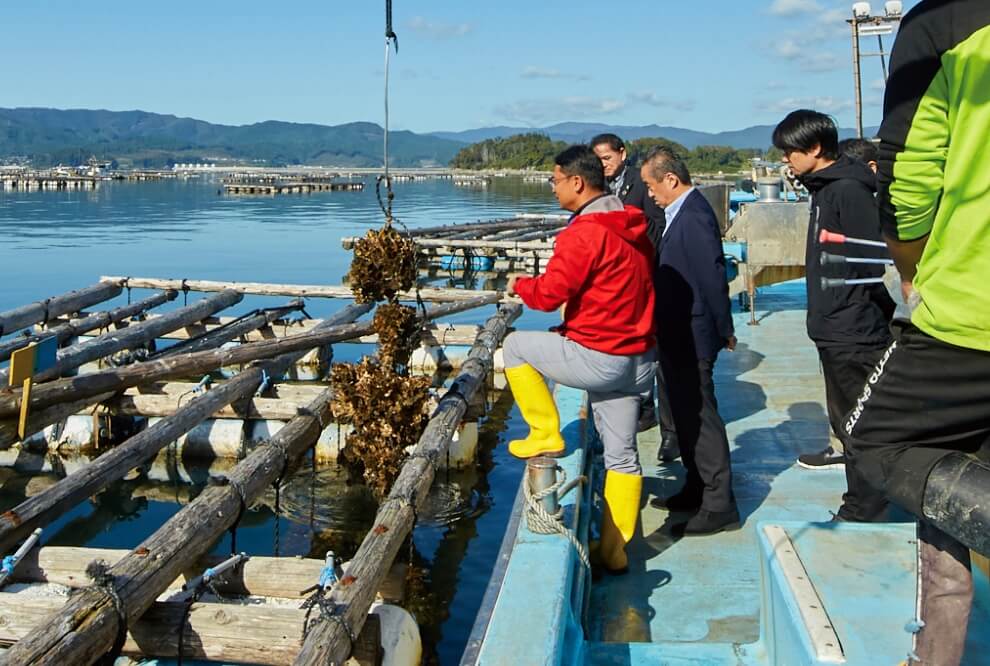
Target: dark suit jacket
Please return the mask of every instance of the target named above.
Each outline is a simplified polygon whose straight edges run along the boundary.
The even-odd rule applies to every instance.
[[[634,206],[644,211],[647,221],[647,232],[656,250],[659,245],[665,226],[665,217],[663,209],[658,206],[649,195],[647,187],[641,177],[639,167],[627,164],[625,177],[620,191],[616,193],[624,204]]]
[[[695,189],[686,199],[661,240],[655,273],[656,311],[659,348],[662,352],[676,359],[714,359],[734,332],[726,276],[726,268],[717,218],[710,205],[702,194]]]

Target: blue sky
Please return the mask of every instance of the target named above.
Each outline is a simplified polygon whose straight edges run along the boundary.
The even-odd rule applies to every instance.
[[[834,114],[843,126],[852,126],[854,116],[849,29],[845,21],[852,3],[844,0],[710,0],[704,1],[626,0],[622,2],[545,0],[480,2],[460,0],[393,0],[394,25],[401,49],[392,58],[391,97],[392,127],[417,131],[458,130],[490,125],[541,126],[563,121],[672,125],[710,132],[776,122],[788,110],[805,105]],[[33,0],[5,3],[0,18],[0,62],[5,63],[0,107],[35,106],[147,110],[227,124],[244,124],[270,119],[331,124],[363,120],[383,122],[384,1],[374,0],[237,0],[170,0],[166,2]],[[879,58],[864,59],[865,121],[878,123],[883,86]],[[867,39],[864,50],[875,51],[875,38]],[[881,12],[883,1],[873,0],[874,12]]]

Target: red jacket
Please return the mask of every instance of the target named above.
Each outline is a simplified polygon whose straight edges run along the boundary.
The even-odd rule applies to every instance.
[[[624,210],[580,214],[558,235],[553,254],[543,275],[533,278],[519,278],[514,289],[528,307],[543,311],[553,311],[566,302],[562,334],[587,348],[615,355],[638,355],[655,346],[654,311],[654,293],[652,284],[653,246],[648,237],[646,219],[639,208],[626,206]]]

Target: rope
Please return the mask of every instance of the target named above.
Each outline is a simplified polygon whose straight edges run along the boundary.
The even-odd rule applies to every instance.
[[[274,509],[275,519],[273,541],[274,557],[280,557],[280,524],[281,520],[280,503],[281,486],[284,478],[287,473],[289,460],[288,455],[284,447],[273,442],[271,444],[281,456],[282,460],[282,468],[277,478],[274,483],[275,497],[275,504]]]
[[[183,662],[183,653],[182,651],[186,626],[189,622],[192,606],[201,599],[201,598],[208,590],[216,597],[218,602],[222,603],[222,596],[216,588],[213,581],[213,577],[214,573],[212,568],[207,568],[203,576],[188,598],[184,608],[178,629],[177,636],[177,643],[176,666],[182,666]]]
[[[126,609],[116,590],[114,577],[110,572],[110,566],[104,560],[94,560],[87,565],[85,572],[95,585],[105,592],[112,602],[118,618],[118,629],[116,637],[111,649],[97,662],[105,666],[111,666],[120,655],[128,632]]]
[[[262,374],[261,381],[255,393],[255,396],[258,397],[262,395],[266,391],[267,391],[271,383],[271,379],[266,369],[262,369]]]
[[[344,631],[350,643],[349,653],[353,652],[357,639],[344,616],[345,606],[340,606],[327,596],[327,588],[318,587],[299,607],[306,611],[302,638],[304,642],[313,628],[324,621],[329,621],[338,623]],[[310,617],[313,607],[319,608],[319,616],[311,621]]]
[[[233,523],[229,529],[231,545],[231,555],[237,555],[237,529],[247,507],[247,503],[244,490],[239,483],[229,478],[211,478],[210,485],[228,485],[234,489],[239,501],[239,506],[238,513]]]
[[[583,544],[578,540],[574,532],[562,523],[563,508],[559,507],[555,513],[551,514],[540,504],[540,500],[555,494],[566,484],[566,473],[562,468],[557,467],[560,476],[555,483],[543,490],[534,493],[530,485],[528,475],[523,484],[524,494],[527,503],[526,512],[527,525],[530,531],[537,534],[559,534],[567,538],[574,547],[585,568],[590,570],[591,566],[587,550]],[[586,480],[586,477],[579,477],[561,493],[561,497],[572,488]]]

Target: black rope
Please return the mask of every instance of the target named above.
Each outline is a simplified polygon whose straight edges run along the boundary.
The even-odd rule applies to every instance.
[[[274,545],[273,549],[275,558],[280,556],[280,497],[281,477],[275,481],[274,487],[275,489],[275,501],[274,512],[275,516],[274,531]]]
[[[386,22],[385,35],[387,40],[392,42],[394,45],[396,53],[398,52],[398,39],[396,34],[393,29],[392,14],[392,4],[391,0],[386,0]]]
[[[102,656],[97,663],[101,666],[112,666],[120,655],[126,639],[128,631],[126,609],[116,590],[114,577],[110,572],[110,565],[102,560],[94,560],[87,565],[85,572],[97,587],[103,590],[110,598],[117,616],[118,624],[116,637],[109,651]]]
[[[184,607],[177,633],[177,647],[176,662],[177,666],[182,666],[183,662],[183,647],[185,628],[188,622],[192,607],[202,596],[206,592],[207,587],[201,579],[200,583],[194,589],[192,593],[189,597]]]
[[[245,493],[240,484],[228,478],[220,477],[212,477],[207,485],[228,485],[234,489],[237,495],[239,502],[238,512],[234,521],[229,529],[231,549],[231,555],[237,555],[237,529],[246,510],[247,504]]]
[[[281,520],[280,499],[282,482],[287,473],[289,460],[288,455],[284,447],[274,442],[270,443],[282,457],[282,467],[278,476],[274,482],[275,498],[274,513],[275,517],[273,541],[274,557],[280,557],[280,524]]]
[[[311,464],[310,487],[310,513],[309,517],[310,529],[312,535],[316,535],[315,522],[316,491],[317,469],[317,456],[316,445],[315,441],[311,451]]]

